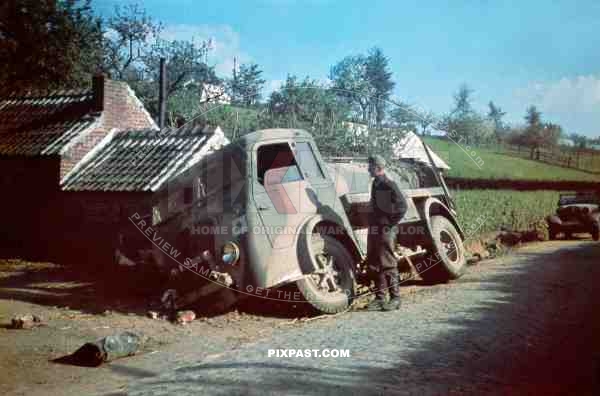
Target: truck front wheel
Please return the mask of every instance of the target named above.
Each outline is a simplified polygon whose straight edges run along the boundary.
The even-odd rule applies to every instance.
[[[464,253],[465,251],[462,239],[455,226],[445,216],[435,215],[431,217],[431,224],[432,238],[430,252],[423,260],[415,266],[421,277],[428,282],[446,282],[460,277],[464,273],[465,261]]]
[[[353,268],[354,261],[352,256],[341,242],[331,236],[318,233],[311,233],[308,251],[301,252],[301,260],[305,262],[307,268],[315,268],[312,272],[296,282],[297,287],[308,303],[318,311],[330,314],[338,313],[347,309],[351,304],[355,294],[355,280]]]

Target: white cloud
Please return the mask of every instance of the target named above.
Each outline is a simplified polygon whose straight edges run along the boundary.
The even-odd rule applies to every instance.
[[[570,112],[574,113],[589,112],[600,112],[600,76],[588,75],[590,76],[579,76],[572,78],[563,78],[557,81],[545,82],[532,82],[525,87],[515,90],[515,96],[522,101],[528,101],[539,106],[549,112]]]
[[[235,56],[238,63],[245,63],[249,61],[250,57],[240,49],[240,36],[230,25],[203,25],[175,24],[166,26],[161,34],[162,38],[168,40],[184,40],[202,42],[212,38],[213,48],[208,55],[208,63],[215,66],[215,70],[219,76],[231,76]]]
[[[590,136],[594,136],[600,134],[600,76],[590,75],[585,76],[582,75],[553,81],[537,82],[532,82],[514,91],[513,96],[516,105],[522,108],[524,114],[526,106],[535,105],[542,111],[544,119],[561,124],[569,132],[577,132],[586,134]]]

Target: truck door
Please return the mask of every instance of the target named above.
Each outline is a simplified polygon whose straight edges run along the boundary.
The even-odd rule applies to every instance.
[[[291,247],[300,228],[306,218],[321,212],[334,203],[336,198],[333,184],[324,172],[312,146],[312,142],[306,141],[283,141],[263,143],[255,148],[254,153],[256,174],[253,185],[253,195],[255,204],[263,224],[262,232],[266,233],[273,247],[283,249]]]

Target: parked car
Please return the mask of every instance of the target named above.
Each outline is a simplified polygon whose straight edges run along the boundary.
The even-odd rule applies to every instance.
[[[590,192],[578,192],[580,193],[561,194],[559,199],[558,206],[556,213],[547,217],[550,240],[555,240],[561,234],[567,239],[576,233],[590,233],[595,241],[598,241],[600,237],[600,197],[598,193]]]

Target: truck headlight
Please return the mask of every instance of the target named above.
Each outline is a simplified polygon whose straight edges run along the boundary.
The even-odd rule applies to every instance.
[[[222,259],[223,263],[230,265],[234,265],[239,259],[240,254],[240,250],[237,244],[233,242],[229,241],[230,242],[226,242],[222,249]]]

